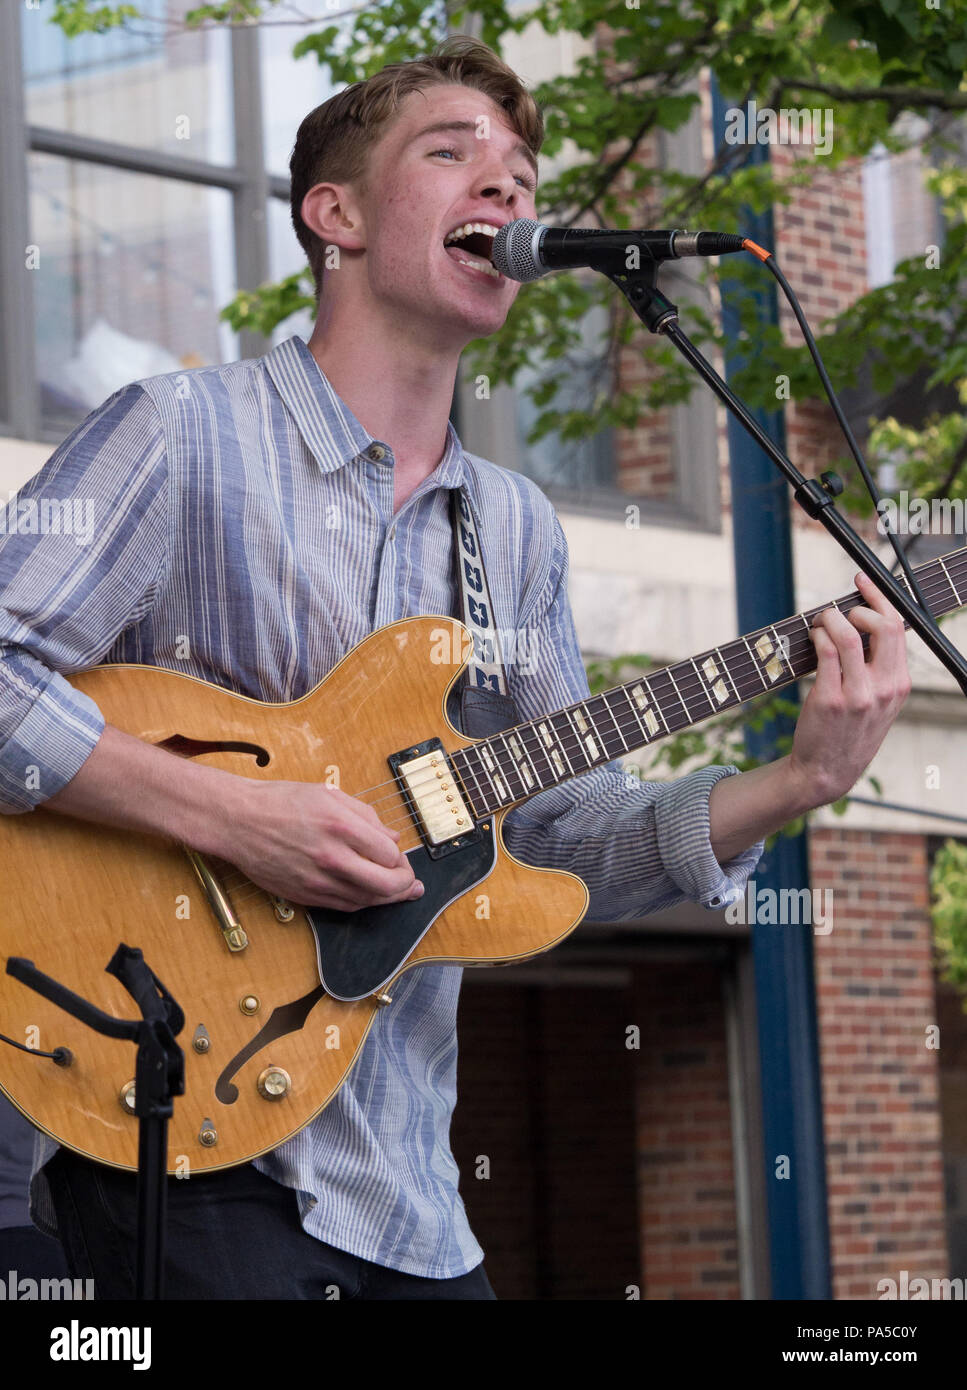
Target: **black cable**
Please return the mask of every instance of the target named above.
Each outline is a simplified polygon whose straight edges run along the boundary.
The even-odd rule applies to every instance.
[[[52,1059],[56,1065],[63,1067],[68,1066],[73,1062],[73,1056],[67,1047],[58,1047],[52,1052],[47,1052],[31,1048],[4,1035],[0,1034],[0,1041],[8,1044],[26,1052],[33,1056]]]
[[[893,548],[911,591],[920,607],[929,615],[930,611],[903,548],[899,543],[896,532],[892,530],[887,517],[880,509],[881,498],[876,484],[869,470],[836,395],[797,297],[777,263],[774,254],[770,254],[762,261],[777,280],[794,313],[828,399],[869,492],[884,530]]]

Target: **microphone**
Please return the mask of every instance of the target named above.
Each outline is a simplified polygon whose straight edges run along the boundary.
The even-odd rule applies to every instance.
[[[550,227],[528,218],[519,218],[500,228],[493,240],[492,263],[500,273],[515,281],[530,282],[556,269],[588,267],[608,273],[636,268],[645,259],[655,262],[689,256],[713,256],[744,250],[745,237],[735,234],[704,231],[693,233],[676,230],[617,230]],[[637,262],[630,254],[636,247],[638,252]]]

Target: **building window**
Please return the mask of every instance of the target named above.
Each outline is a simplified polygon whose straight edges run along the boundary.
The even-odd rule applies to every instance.
[[[29,161],[31,235],[38,250],[40,273],[34,276],[36,359],[43,422],[66,430],[131,379],[232,359],[236,336],[218,318],[218,310],[234,292],[236,281],[231,232],[231,199],[227,191],[35,152]]]

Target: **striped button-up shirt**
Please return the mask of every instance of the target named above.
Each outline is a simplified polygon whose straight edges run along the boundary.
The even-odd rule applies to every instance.
[[[293,336],[264,357],[145,379],[120,389],[75,429],[0,515],[0,812],[28,813],[74,777],[98,741],[105,722],[96,705],[63,676],[103,662],[135,662],[170,668],[267,702],[295,701],[320,682],[338,661],[375,628],[412,615],[461,612],[452,564],[449,488],[463,487],[476,517],[498,632],[528,636],[503,651],[510,693],[525,720],[588,697],[588,687],[567,597],[567,549],[561,525],[545,495],[528,478],[464,451],[451,424],[439,464],[395,513],[392,443],[372,437],[333,390],[302,339]],[[402,975],[391,1007],[379,1011],[355,1066],[329,1105],[297,1136],[254,1162],[261,1171],[296,1191],[304,1230],[352,1254],[412,1274],[445,1279],[470,1271],[483,1257],[466,1218],[448,1135],[456,1094],[456,1012],[462,969],[427,965]],[[690,898],[714,908],[738,895],[761,852],[761,843],[720,866],[709,844],[708,792],[735,767],[713,767],[666,784],[639,782],[614,762],[538,795],[508,815],[503,834],[511,852],[526,863],[574,871],[588,883],[593,919],[635,918]],[[44,1230],[54,1231],[54,1218],[42,1168],[57,1146],[38,1135],[31,1213]]]

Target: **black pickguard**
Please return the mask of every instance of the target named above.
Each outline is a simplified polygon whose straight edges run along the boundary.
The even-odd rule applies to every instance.
[[[316,937],[320,981],[329,995],[347,1003],[376,993],[394,976],[440,913],[452,902],[489,875],[496,858],[493,824],[489,823],[480,840],[441,859],[432,859],[423,846],[407,853],[416,877],[424,884],[424,895],[413,901],[363,909],[352,914],[319,907],[304,908]]]

